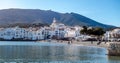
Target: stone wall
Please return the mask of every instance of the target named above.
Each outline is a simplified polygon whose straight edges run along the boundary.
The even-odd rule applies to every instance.
[[[120,42],[111,42],[113,43],[109,43],[108,46],[108,55],[115,56],[120,56]]]

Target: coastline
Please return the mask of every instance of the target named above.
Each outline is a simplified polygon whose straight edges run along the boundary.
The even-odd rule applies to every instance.
[[[89,46],[102,47],[107,49],[108,47],[108,41],[107,43],[103,42],[102,42],[98,45],[97,46],[98,41],[92,41],[94,42],[88,41],[71,41],[73,42],[67,41],[55,40],[44,40],[40,41],[36,41],[39,42],[46,42],[59,43],[63,43],[68,44],[72,45],[70,44],[77,45]],[[69,42],[70,42],[70,43],[69,44]]]
[[[32,43],[33,45],[41,45],[40,43],[46,44],[47,43],[47,44],[50,44],[51,43],[51,44],[64,44],[69,46],[70,45],[70,46],[85,46],[85,47],[95,47],[95,48],[103,48],[107,50],[107,54],[106,55],[110,55],[110,56],[119,56],[120,54],[119,54],[119,45],[120,45],[120,43],[119,42],[101,42],[99,43],[99,41],[75,41],[75,40],[72,40],[72,41],[65,41],[65,40],[50,40],[50,39],[49,40],[40,40],[40,41],[18,41],[16,42],[16,41],[12,41],[12,42],[11,41],[7,41],[7,42],[11,42],[11,43],[8,44],[8,43],[6,43],[6,41],[1,41],[2,42],[2,45],[6,45],[7,44],[7,45],[11,45],[11,44],[13,45],[14,43],[15,42],[15,46],[17,44],[17,45],[24,45],[24,43],[21,42],[25,42],[27,45],[31,45]],[[116,51],[117,51],[117,54],[116,54]],[[118,43],[117,45],[116,43]],[[98,43],[99,43],[99,44]],[[112,44],[112,45],[111,45]],[[114,46],[114,47],[113,47]]]
[[[78,45],[82,46],[80,45],[85,46],[92,46],[106,48],[107,50],[108,46],[108,41],[107,43],[103,42],[102,42],[98,45],[97,46],[98,41],[92,41],[94,42],[88,41],[75,41],[69,42],[71,41],[58,40],[39,40],[41,41],[31,41],[33,42],[45,42],[58,43],[68,44],[71,45],[71,44],[74,45]],[[31,42],[30,40],[26,40],[24,41],[20,40],[17,42]],[[7,39],[7,41],[8,41],[8,40]],[[14,41],[15,41],[15,40],[14,39]],[[10,40],[10,42],[11,42],[11,41]]]

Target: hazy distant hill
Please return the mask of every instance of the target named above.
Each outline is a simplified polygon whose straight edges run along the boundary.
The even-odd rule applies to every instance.
[[[0,10],[0,25],[3,26],[1,25],[7,26],[5,25],[10,24],[23,23],[27,24],[40,23],[45,24],[43,23],[51,24],[54,17],[60,22],[65,24],[66,25],[73,25],[88,26],[95,26],[105,28],[110,28],[115,26],[106,25],[95,21],[91,19],[86,17],[79,14],[73,13],[60,13],[49,10],[45,10],[33,9],[2,9],[4,10]]]

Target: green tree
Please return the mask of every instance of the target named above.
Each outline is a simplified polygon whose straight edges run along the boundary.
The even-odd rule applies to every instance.
[[[89,29],[88,29],[85,25],[81,31],[79,31],[83,34],[88,35],[93,35],[97,37],[99,40],[105,32],[104,29],[98,27]]]
[[[93,31],[93,35],[100,36],[102,36],[105,32],[102,28],[96,27],[98,28],[94,28]]]
[[[87,26],[83,26],[83,29],[79,32],[82,34],[87,34]]]
[[[105,32],[103,29],[98,27],[89,29],[85,26],[83,26],[83,28],[80,32],[80,33],[88,35],[92,35],[99,36],[103,35]]]
[[[96,36],[98,40],[101,40],[102,37],[105,32],[102,28],[96,27],[98,28],[93,28],[91,33],[89,34],[92,35]]]

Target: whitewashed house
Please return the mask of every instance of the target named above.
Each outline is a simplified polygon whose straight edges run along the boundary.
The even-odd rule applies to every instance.
[[[69,37],[75,38],[73,37],[79,37],[81,35],[80,32],[81,29],[83,29],[79,26],[71,27],[63,25],[65,24],[60,23],[59,24],[55,18],[54,17],[53,22],[50,26],[51,27],[45,27],[47,26],[43,27],[36,28],[38,27],[34,28],[31,27],[27,28],[21,28],[18,26],[17,26],[13,28],[3,28],[5,29],[1,28],[0,31],[0,38],[12,40],[10,39],[16,39],[31,40],[40,40],[53,38],[58,39]]]
[[[1,33],[1,37],[4,39],[11,40],[14,36],[14,30],[11,28],[5,28],[7,29],[3,29]]]
[[[115,29],[111,31],[107,31],[104,35],[104,39],[110,41],[120,41],[120,29],[118,28],[116,29]]]
[[[81,29],[80,29],[76,27],[70,27],[66,28],[65,38],[66,37],[73,37],[73,38],[77,37],[81,35],[80,32]]]
[[[53,22],[50,26],[50,33],[51,37],[56,37],[58,39],[64,38],[65,32],[65,30],[66,26],[64,24],[60,23],[59,24],[55,18],[54,17]]]

